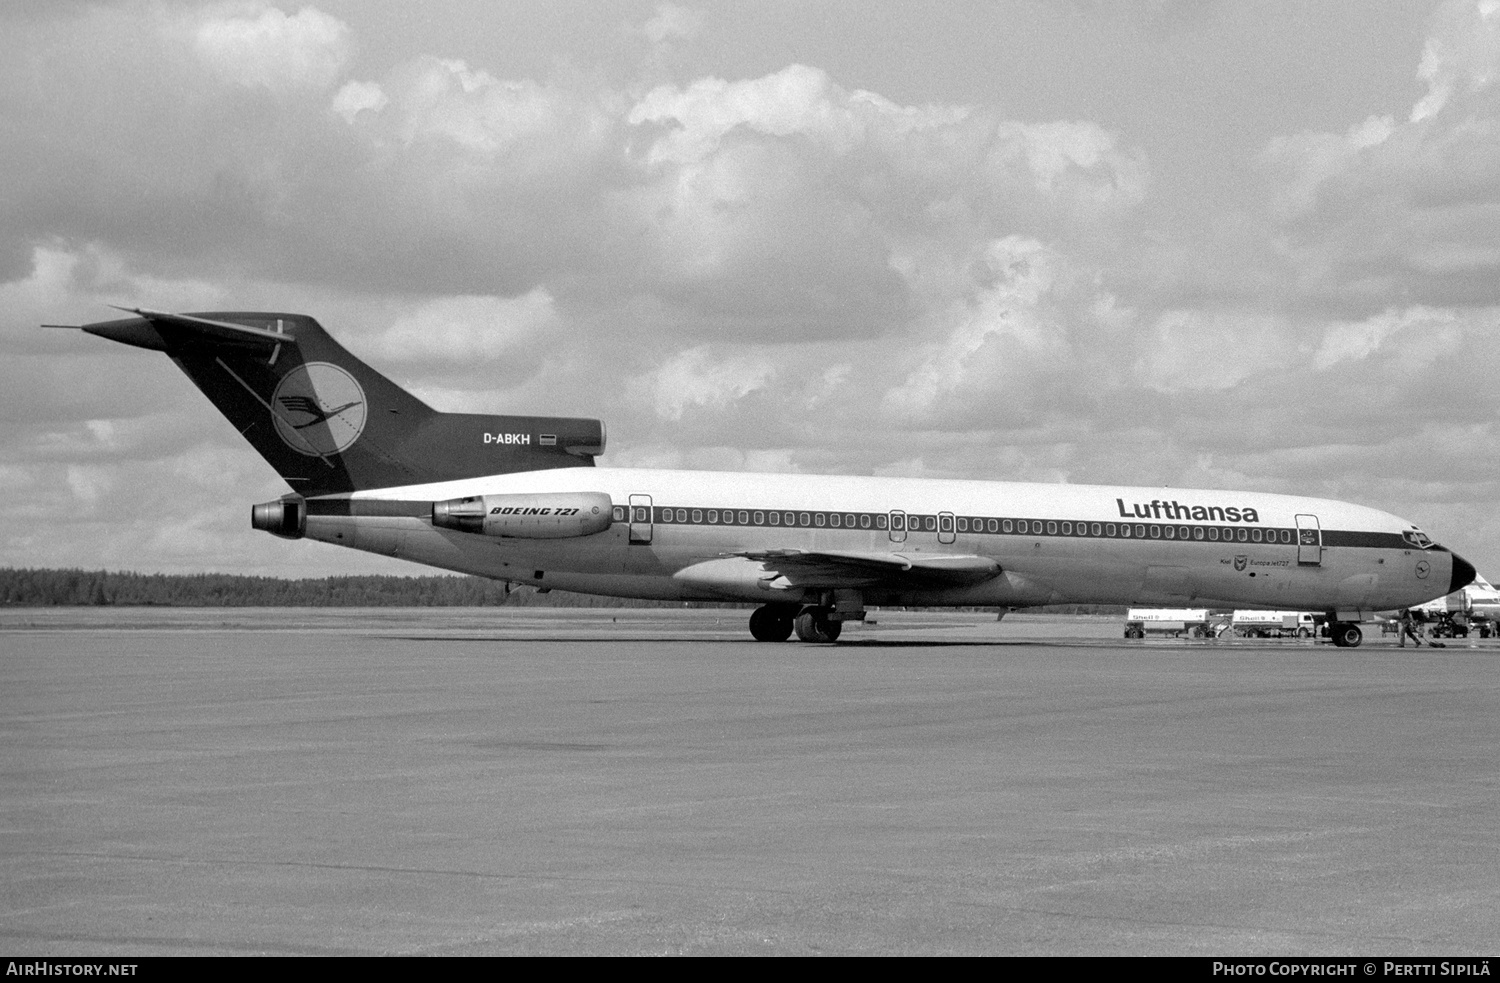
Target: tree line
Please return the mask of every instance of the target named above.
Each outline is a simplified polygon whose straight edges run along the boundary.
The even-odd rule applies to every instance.
[[[545,591],[472,576],[444,575],[418,576],[371,575],[292,579],[214,573],[192,574],[150,574],[72,569],[0,568],[0,606],[25,607],[78,606],[247,607],[510,607],[679,608],[748,608],[756,605],[727,602],[677,602],[604,597],[557,590]],[[1124,614],[1124,606],[1067,604],[1032,609],[1037,611],[1068,614]],[[962,608],[966,610],[997,610],[992,608]]]
[[[211,573],[181,575],[70,569],[0,568],[0,605],[22,607],[67,606],[272,607],[464,607],[487,606],[616,607],[682,606],[671,602],[636,601],[522,587],[507,590],[505,583],[472,576],[412,576],[373,575],[294,579]]]

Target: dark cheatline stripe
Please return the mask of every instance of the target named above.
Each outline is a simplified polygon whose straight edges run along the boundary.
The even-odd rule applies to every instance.
[[[1355,547],[1397,549],[1403,548],[1416,549],[1414,545],[1406,541],[1400,534],[1376,532],[1333,530],[1323,530],[1323,546],[1328,547]],[[1432,546],[1430,550],[1438,550],[1442,547]]]

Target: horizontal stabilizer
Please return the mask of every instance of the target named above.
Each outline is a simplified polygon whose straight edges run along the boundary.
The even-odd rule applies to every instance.
[[[224,341],[257,343],[269,346],[295,343],[295,337],[283,332],[241,324],[209,319],[185,314],[176,314],[139,308],[130,308],[111,305],[117,309],[138,315],[155,325],[163,325],[195,333],[199,335]]]

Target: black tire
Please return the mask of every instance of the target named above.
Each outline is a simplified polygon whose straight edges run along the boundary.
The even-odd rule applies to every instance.
[[[799,639],[807,642],[832,643],[840,636],[842,626],[841,622],[829,620],[826,616],[827,612],[817,608],[806,608],[795,618],[795,629]]]
[[[1340,623],[1332,627],[1331,634],[1334,644],[1339,647],[1353,648],[1359,646],[1362,642],[1362,631],[1357,624],[1349,623]]]
[[[1130,627],[1125,630],[1124,636],[1128,639],[1140,639],[1144,638],[1144,631],[1142,628],[1134,627]]]
[[[785,642],[793,632],[794,613],[780,606],[766,605],[754,610],[749,619],[749,628],[752,635],[757,641],[770,642]]]

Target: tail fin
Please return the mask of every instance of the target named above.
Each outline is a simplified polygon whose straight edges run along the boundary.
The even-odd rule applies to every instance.
[[[439,413],[346,351],[311,317],[294,314],[246,312],[171,314],[135,309],[136,317],[84,325],[81,330],[112,340],[167,353],[297,493],[307,496],[514,472],[593,465],[594,456],[603,452],[605,436],[602,422],[589,419]]]

